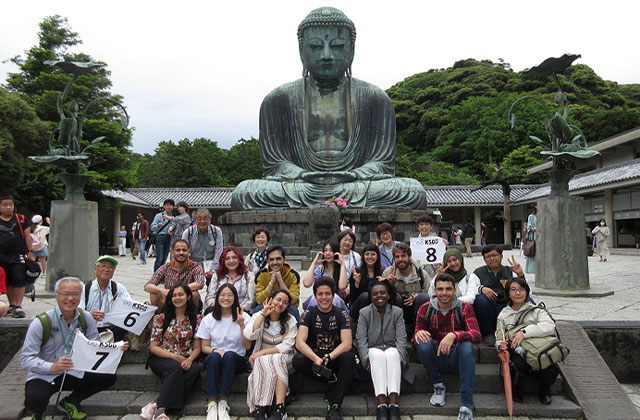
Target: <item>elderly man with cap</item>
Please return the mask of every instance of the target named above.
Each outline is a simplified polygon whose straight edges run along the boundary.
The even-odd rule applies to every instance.
[[[125,286],[121,283],[116,283],[113,278],[118,261],[114,258],[110,256],[105,255],[99,257],[96,261],[95,271],[96,277],[93,281],[86,283],[83,288],[80,303],[80,308],[90,313],[95,321],[99,332],[103,332],[109,328],[113,333],[115,341],[124,340],[126,331],[120,328],[103,322],[105,315],[110,312],[114,302],[118,298],[123,297],[128,298],[130,296]]]

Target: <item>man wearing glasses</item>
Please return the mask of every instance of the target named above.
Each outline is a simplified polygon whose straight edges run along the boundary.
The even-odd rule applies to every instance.
[[[506,281],[514,277],[525,279],[523,270],[519,263],[515,262],[515,257],[508,261],[511,266],[503,266],[502,261],[503,257],[501,248],[493,244],[483,247],[482,255],[486,265],[477,268],[473,273],[480,279],[481,285],[478,289],[478,294],[474,302],[474,309],[483,339],[483,343],[488,346],[495,346],[495,333],[497,317],[500,312],[507,304],[507,294],[505,290]]]
[[[27,370],[25,393],[25,408],[32,413],[31,419],[42,420],[44,416],[50,397],[59,390],[66,372],[63,389],[72,391],[70,395],[60,400],[56,408],[72,419],[84,419],[87,415],[80,410],[80,403],[87,398],[112,386],[116,380],[116,374],[100,374],[75,370],[70,355],[76,331],[80,329],[89,340],[99,341],[99,336],[95,321],[92,316],[78,309],[84,284],[76,277],[63,277],[55,284],[56,306],[45,313],[48,318],[48,323],[38,317],[31,322],[26,335],[20,359],[22,367]],[[45,330],[49,331],[49,338],[45,340]],[[128,348],[126,341],[123,350]]]

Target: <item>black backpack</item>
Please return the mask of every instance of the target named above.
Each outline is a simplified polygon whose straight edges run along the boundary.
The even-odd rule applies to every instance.
[[[87,308],[92,281],[88,281],[90,282],[85,283],[85,288],[84,292],[85,298],[85,308]],[[117,284],[116,282],[112,280],[111,283],[111,291],[113,299],[115,300],[117,295]]]

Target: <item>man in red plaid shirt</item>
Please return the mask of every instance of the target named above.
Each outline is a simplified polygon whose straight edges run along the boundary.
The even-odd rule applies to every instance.
[[[473,343],[479,343],[482,339],[477,321],[472,306],[457,299],[454,278],[448,274],[439,274],[434,281],[435,298],[420,307],[417,316],[414,337],[412,341],[417,350],[418,356],[424,367],[434,388],[430,403],[435,406],[445,406],[445,387],[443,381],[442,373],[457,373],[460,377],[460,384],[461,404],[458,419],[463,420],[473,419],[473,398],[475,374],[475,359]]]

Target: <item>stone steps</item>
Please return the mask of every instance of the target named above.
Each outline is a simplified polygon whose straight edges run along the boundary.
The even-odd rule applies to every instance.
[[[157,397],[157,393],[105,391],[84,401],[83,409],[92,416],[114,416],[139,413],[142,407]],[[545,406],[539,403],[536,397],[526,397],[523,403],[514,403],[514,415],[518,416],[577,419],[582,417],[582,409],[564,396],[554,396],[551,406]],[[400,400],[401,415],[438,415],[455,416],[459,408],[459,393],[447,393],[447,404],[443,407],[434,407],[429,404],[429,396],[425,394],[415,393],[402,396]],[[287,407],[289,416],[322,418],[327,411],[322,394],[310,393],[301,395],[300,399]],[[474,395],[475,416],[508,416],[504,395],[479,393]],[[342,413],[346,416],[375,416],[376,400],[372,395],[350,395],[345,398],[342,407]],[[206,401],[203,394],[194,393],[181,412],[183,415],[204,416],[206,409]],[[249,416],[245,394],[232,394],[229,400],[232,416]],[[53,414],[54,395],[50,402],[49,412]]]

